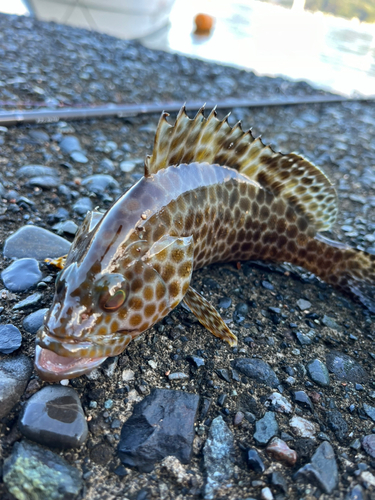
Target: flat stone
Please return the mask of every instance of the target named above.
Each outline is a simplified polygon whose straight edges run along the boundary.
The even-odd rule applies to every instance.
[[[363,367],[359,363],[349,356],[340,352],[336,351],[332,351],[327,354],[326,359],[327,366],[329,371],[335,374],[338,379],[343,380],[347,382],[358,383],[362,383],[367,382],[368,378],[369,378],[367,373]]]
[[[36,311],[30,314],[24,318],[23,323],[23,327],[28,333],[32,334],[36,334],[40,327],[43,325],[44,317],[48,310],[48,308],[44,308]]]
[[[86,187],[90,191],[99,195],[104,193],[107,190],[116,189],[114,188],[119,188],[119,184],[113,177],[109,175],[100,174],[96,174],[87,177],[83,180],[81,184]]]
[[[41,293],[37,292],[27,297],[23,300],[14,305],[12,309],[14,310],[27,309],[36,305],[42,300],[43,296]]]
[[[29,187],[39,187],[45,189],[50,189],[59,187],[61,183],[59,179],[57,177],[53,176],[38,176],[30,178],[26,184]]]
[[[203,449],[204,465],[207,474],[204,492],[204,498],[208,500],[212,500],[215,496],[216,491],[226,483],[233,476],[233,468],[234,440],[233,435],[221,416],[218,416],[213,420],[209,430],[207,439]]]
[[[300,310],[303,311],[308,309],[311,308],[312,304],[307,300],[303,299],[299,299],[298,301],[297,299],[297,305]]]
[[[288,422],[293,431],[295,435],[304,438],[313,438],[317,432],[315,424],[301,417],[295,416]]]
[[[373,458],[375,458],[375,434],[371,434],[365,436],[362,441],[362,446],[365,451]]]
[[[312,413],[314,413],[314,407],[311,400],[307,394],[303,391],[295,391],[293,394],[293,398],[295,403],[304,408],[309,410]]]
[[[291,413],[293,408],[292,406],[285,397],[280,394],[280,393],[275,392],[268,396],[265,405],[271,407],[269,408],[273,411],[280,413]]]
[[[77,163],[84,164],[88,163],[89,160],[88,159],[81,151],[72,151],[74,152],[70,153],[70,157],[73,161]]]
[[[264,417],[258,420],[255,424],[256,430],[253,437],[259,445],[266,445],[270,440],[273,437],[278,433],[279,429],[278,424],[275,417],[275,413],[270,411],[265,413]]]
[[[339,442],[344,441],[348,433],[348,426],[341,414],[338,410],[334,409],[334,410],[327,412],[326,416],[328,428],[333,431],[335,435]]]
[[[132,415],[124,424],[122,428],[118,451],[121,460],[124,465],[136,467],[141,471],[151,471],[155,463],[170,455],[176,456],[183,463],[188,463],[192,455],[192,445],[195,434],[194,425],[199,403],[199,396],[181,391],[162,389],[154,389],[142,401],[136,404]]]
[[[9,237],[5,241],[3,252],[4,257],[20,259],[23,258],[33,258],[37,260],[42,261],[47,258],[55,258],[67,254],[71,244],[66,240],[58,236],[51,232],[39,227],[30,225],[22,227]]]
[[[73,152],[74,151],[81,151],[81,147],[79,139],[75,136],[67,135],[62,140],[59,145],[62,152],[69,154]]]
[[[366,497],[365,496],[363,488],[359,485],[355,485],[347,495],[345,500],[365,500]]]
[[[0,418],[6,417],[13,407],[20,399],[26,387],[32,372],[33,365],[31,359],[23,355],[0,360]]]
[[[315,335],[315,331],[311,330],[307,333],[297,332],[295,334],[298,341],[300,345],[305,346],[310,345],[313,343]]]
[[[59,222],[53,225],[52,229],[57,232],[58,235],[68,234],[71,235],[75,235],[78,230],[78,227],[73,220],[67,220],[65,221]]]
[[[266,451],[269,456],[273,459],[286,465],[291,466],[295,465],[297,458],[297,454],[294,450],[290,449],[284,441],[277,437],[274,437],[267,446]]]
[[[1,273],[1,277],[7,289],[13,292],[22,292],[34,286],[41,280],[43,276],[39,268],[38,260],[31,258],[24,258],[15,261]]]
[[[196,356],[192,355],[188,355],[186,358],[187,361],[197,368],[198,368],[205,365],[205,362],[203,358]]]
[[[329,375],[327,367],[323,362],[318,359],[315,359],[308,363],[306,367],[308,374],[313,381],[319,385],[324,387],[330,385],[330,380]]]
[[[132,160],[125,160],[120,163],[120,167],[121,171],[127,173],[133,171],[136,166],[137,166],[137,162]]]
[[[277,387],[280,383],[278,378],[273,370],[268,364],[263,361],[258,359],[248,358],[241,358],[235,360],[231,362],[232,367],[236,370],[248,377],[257,381],[265,384],[271,387]]]
[[[332,318],[330,316],[324,315],[321,321],[323,325],[336,330],[342,330],[341,326],[337,324],[337,322]]]
[[[82,474],[79,470],[71,466],[62,458],[58,455],[35,444],[25,441],[14,443],[12,454],[4,461],[3,480],[11,494],[19,500],[72,500],[77,499],[80,494],[83,487]]]
[[[249,469],[250,469],[259,474],[263,473],[265,470],[265,466],[257,450],[255,449],[249,449],[247,453],[247,462]]]
[[[327,441],[324,441],[317,449],[312,458],[311,463],[307,464],[297,471],[293,478],[295,479],[313,483],[321,489],[324,493],[330,494],[335,490],[338,484],[338,469],[333,448]]]
[[[21,345],[22,341],[22,336],[18,328],[11,324],[0,324],[0,352],[4,354],[9,354],[13,352],[18,349]]]
[[[369,418],[375,422],[375,407],[371,406],[366,403],[364,403],[363,406],[363,408],[366,414]]]
[[[93,203],[90,198],[86,197],[80,197],[73,206],[73,211],[79,215],[84,216],[87,212],[92,210],[93,208]]]
[[[31,440],[50,447],[55,447],[61,449],[72,448],[81,446],[87,438],[88,432],[87,424],[80,400],[75,390],[72,388],[59,385],[45,387],[32,396],[27,402],[24,408],[19,424],[19,428],[23,435]]]
[[[288,487],[286,481],[282,475],[281,473],[276,471],[277,472],[272,472],[271,479],[271,483],[277,488],[281,490],[286,494],[288,490]]]
[[[40,165],[27,165],[18,169],[16,173],[17,177],[27,177],[27,178],[47,176],[54,177],[58,177],[59,173],[57,169]]]

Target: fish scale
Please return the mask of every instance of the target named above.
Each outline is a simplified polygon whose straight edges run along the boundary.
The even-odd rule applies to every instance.
[[[88,214],[73,243],[57,282],[53,303],[37,336],[35,366],[42,379],[54,381],[78,376],[100,365],[106,357],[120,354],[132,340],[151,327],[184,301],[203,326],[232,346],[236,345],[237,339],[211,304],[190,286],[192,271],[212,263],[247,260],[262,260],[291,263],[303,267],[339,289],[357,298],[371,310],[375,311],[373,288],[375,277],[375,257],[324,237],[317,231],[329,228],[337,215],[337,197],[333,186],[320,169],[296,154],[284,155],[277,153],[237,125],[231,129],[226,119],[218,121],[214,109],[206,119],[201,109],[192,121],[182,108],[174,125],[168,123],[166,114],[162,114],[156,134],[153,153],[145,161],[145,176],[116,202],[104,216],[95,212]]]

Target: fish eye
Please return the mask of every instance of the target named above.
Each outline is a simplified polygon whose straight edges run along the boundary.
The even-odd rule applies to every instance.
[[[103,293],[100,299],[101,306],[105,311],[110,312],[115,311],[121,307],[124,303],[126,298],[126,294],[124,290],[120,289],[115,292],[112,296],[107,292]]]

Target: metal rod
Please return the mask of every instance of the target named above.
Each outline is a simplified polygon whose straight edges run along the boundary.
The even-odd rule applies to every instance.
[[[147,114],[160,113],[164,111],[168,111],[172,112],[177,111],[181,108],[182,102],[165,102],[161,103],[129,104],[113,104],[98,106],[76,108],[72,107],[61,109],[17,110],[0,112],[0,125],[14,125],[22,123],[52,123],[61,120],[79,120],[93,118],[116,117],[126,117]],[[229,109],[237,107],[245,107],[250,108],[276,106],[286,106],[302,104],[316,104],[355,101],[374,101],[374,98],[349,98],[337,95],[318,95],[315,96],[273,98],[256,100],[246,99],[228,99],[219,103],[213,102],[207,102],[205,107],[210,108],[216,106],[220,109]],[[193,110],[197,110],[202,106],[202,101],[191,101],[186,103],[187,108]]]

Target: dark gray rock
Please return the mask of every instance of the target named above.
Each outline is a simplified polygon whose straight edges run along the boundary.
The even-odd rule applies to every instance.
[[[183,463],[188,463],[191,458],[194,435],[194,424],[199,402],[199,395],[178,391],[162,389],[154,389],[149,396],[145,397],[141,402],[135,405],[133,415],[123,424],[118,450],[121,461],[126,465],[136,467],[142,471],[151,471],[155,463],[170,455],[176,456]]]
[[[219,300],[218,305],[218,307],[221,308],[226,309],[230,307],[232,303],[232,299],[229,297],[223,297]]]
[[[303,334],[305,333],[299,332],[297,331],[295,334],[298,341],[300,345],[305,346],[310,345],[312,344],[314,340],[315,334],[313,330],[308,331],[310,332]]]
[[[371,406],[366,403],[364,403],[363,406],[363,408],[366,414],[369,418],[375,422],[375,407]]]
[[[69,154],[73,152],[74,151],[81,151],[81,147],[80,142],[78,138],[74,136],[66,135],[62,140],[59,145],[62,152]]]
[[[25,389],[31,375],[33,366],[32,361],[27,357],[23,355],[1,360],[0,361],[0,419],[6,416],[20,399]]]
[[[18,169],[16,173],[17,177],[27,177],[27,178],[47,176],[54,177],[59,177],[59,172],[55,168],[38,165],[27,165]]]
[[[4,461],[3,479],[8,489],[16,498],[24,500],[74,500],[79,496],[83,486],[82,477],[82,473],[77,469],[68,464],[65,460],[58,455],[37,445],[24,441],[14,443],[14,445],[11,456]]]
[[[32,258],[23,258],[14,262],[1,273],[1,277],[7,289],[13,292],[19,292],[24,291],[36,285],[41,280],[43,276],[39,268],[38,261]]]
[[[3,251],[4,257],[21,259],[29,257],[41,261],[47,258],[55,258],[67,254],[71,244],[66,240],[58,236],[51,232],[39,227],[30,225],[31,226],[23,226],[6,240],[5,242]]]
[[[86,197],[81,197],[83,198],[79,198],[73,206],[73,211],[77,214],[82,216],[86,215],[87,212],[92,210],[93,208],[93,203],[90,198]]]
[[[296,480],[301,480],[312,483],[319,487],[324,492],[330,495],[338,485],[338,469],[333,449],[331,445],[325,440],[317,449],[312,458],[310,463],[307,464],[297,471],[293,478]]]
[[[336,351],[332,351],[327,354],[326,359],[328,370],[336,375],[337,379],[344,380],[347,382],[358,383],[365,383],[368,379],[368,374],[364,369],[359,363],[349,356],[340,352]]]
[[[256,431],[253,436],[259,445],[267,445],[271,438],[278,434],[279,428],[274,412],[266,412],[263,418],[260,419],[255,423]]]
[[[76,392],[73,388],[56,385],[43,388],[29,399],[26,404],[19,422],[19,428],[23,435],[31,440],[50,447],[55,447],[61,449],[72,448],[81,446],[87,438],[88,432],[87,424],[80,400]]]
[[[319,385],[324,387],[330,385],[330,380],[328,370],[326,366],[323,362],[318,359],[314,359],[314,360],[308,363],[306,367],[308,374],[313,381]]]
[[[363,449],[373,458],[375,458],[375,434],[369,434],[371,435],[367,435],[363,438],[362,445]]]
[[[348,426],[341,414],[338,410],[334,409],[334,410],[327,412],[327,424],[329,428],[333,431],[337,438],[340,442],[344,441],[348,433]]]
[[[335,329],[339,331],[342,330],[341,326],[337,324],[335,320],[329,316],[325,315],[324,315],[321,321],[322,321],[323,325],[324,325],[330,328]]]
[[[42,300],[43,296],[41,293],[36,292],[29,296],[23,300],[14,305],[12,309],[14,310],[27,309],[36,305]]]
[[[250,469],[259,474],[263,473],[265,470],[265,466],[263,462],[256,449],[249,449],[247,453],[247,462],[249,469]]]
[[[271,387],[277,387],[280,383],[278,378],[273,370],[268,364],[263,361],[258,359],[246,358],[240,358],[242,359],[237,359],[231,362],[232,367],[236,370],[248,377],[257,381],[265,384]]]
[[[65,220],[67,221],[59,222],[57,223],[52,226],[52,229],[57,232],[58,235],[68,234],[69,235],[75,235],[78,229],[77,223],[76,225],[75,222],[71,220]]]
[[[196,356],[192,355],[188,355],[186,358],[187,361],[197,368],[198,368],[205,365],[205,362],[203,358]]]
[[[207,476],[204,491],[204,498],[208,500],[212,500],[215,496],[216,491],[228,481],[233,474],[233,455],[234,451],[233,440],[233,435],[221,416],[213,420],[209,430],[208,436],[203,450],[204,464]]]
[[[272,472],[271,479],[271,483],[285,494],[287,493],[288,489],[288,487],[286,481],[283,476],[280,472]]]
[[[0,352],[4,354],[9,354],[13,352],[18,349],[21,345],[22,341],[22,336],[18,328],[11,324],[0,324]]]
[[[42,326],[44,318],[45,315],[48,310],[48,308],[44,308],[36,311],[30,314],[24,318],[23,323],[23,327],[28,333],[32,334],[36,334],[40,327]]]

